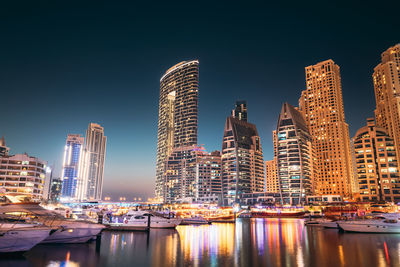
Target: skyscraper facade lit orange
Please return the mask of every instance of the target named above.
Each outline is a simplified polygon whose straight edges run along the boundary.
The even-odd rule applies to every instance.
[[[314,187],[317,194],[339,194],[343,196],[350,196],[353,174],[348,124],[345,121],[344,109],[342,95],[340,69],[332,60],[327,60],[305,68],[306,80],[306,90],[302,91],[301,97],[299,100],[299,109],[302,113],[307,124],[313,140],[317,166],[319,173]]]
[[[354,138],[354,146],[356,162],[358,183],[360,194],[361,201],[379,201],[400,202],[400,181],[398,165],[393,139],[390,137],[385,129],[375,124],[374,119],[367,119],[367,125],[358,130]]]
[[[277,157],[277,134],[276,130],[273,130],[273,145],[274,153],[274,157]]]
[[[266,192],[271,193],[278,193],[279,191],[279,183],[277,173],[277,164],[275,156],[273,160],[265,161],[266,182]]]
[[[381,54],[381,63],[375,67],[373,75],[373,80],[375,92],[376,103],[375,116],[377,125],[386,129],[394,140],[398,158],[400,154],[400,44],[394,45],[396,46],[391,47]]]

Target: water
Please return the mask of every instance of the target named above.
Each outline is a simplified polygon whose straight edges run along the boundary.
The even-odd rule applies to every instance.
[[[314,227],[304,227],[302,220],[294,219],[238,219],[236,224],[219,224],[196,226],[180,226],[175,230],[151,230],[150,234],[138,232],[103,232],[100,246],[94,242],[87,244],[59,245],[40,245],[18,258],[6,259],[0,258],[0,266],[44,266],[83,267],[106,266],[114,267],[135,266],[251,266],[369,266],[400,266],[400,234],[363,234],[341,233],[334,229],[326,229]]]

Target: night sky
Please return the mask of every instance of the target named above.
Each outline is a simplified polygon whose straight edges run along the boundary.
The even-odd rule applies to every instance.
[[[154,188],[159,86],[159,79],[168,68],[183,60],[200,59],[199,106],[199,141],[209,151],[220,149],[225,120],[237,99],[247,100],[249,121],[256,124],[262,139],[265,160],[272,159],[272,131],[275,127],[282,103],[286,101],[297,106],[301,91],[305,88],[304,67],[331,58],[340,66],[346,119],[350,126],[350,137],[354,136],[357,129],[365,124],[365,119],[373,114],[375,103],[371,74],[379,62],[381,52],[400,41],[399,1],[367,2],[337,4],[332,1],[286,1],[282,4],[246,1],[221,3],[201,1],[171,2],[143,1],[139,4],[116,1],[83,3],[71,1],[9,1],[0,5],[0,115],[0,136],[4,135],[12,153],[27,153],[41,158],[56,166],[55,175],[60,176],[63,147],[68,133],[84,134],[89,122],[97,122],[103,126],[108,137],[103,196],[126,197],[152,196]]]

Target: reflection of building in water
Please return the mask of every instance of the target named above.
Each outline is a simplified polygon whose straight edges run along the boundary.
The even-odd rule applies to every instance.
[[[263,219],[255,219],[251,226],[251,235],[252,247],[257,249],[257,255],[264,255],[268,258],[259,263],[266,267],[268,264],[276,265],[276,263],[285,263],[281,266],[302,266],[297,264],[304,261],[304,253],[302,246],[304,239],[305,230],[304,226],[300,220],[288,219]],[[281,262],[283,258],[285,262]]]
[[[235,224],[212,224],[214,225],[191,226],[179,227],[177,228],[181,242],[181,248],[184,254],[183,256],[185,263],[191,262],[196,267],[196,261],[203,258],[210,257],[209,261],[214,263],[222,258],[220,257],[232,257],[234,253],[235,243]],[[202,261],[199,266],[203,265],[205,266],[210,265]]]
[[[46,245],[36,246],[32,249],[24,254],[23,258],[26,258],[29,263],[27,266],[31,266],[72,267],[88,267],[103,266],[103,261],[100,265],[98,254],[97,256],[94,246],[92,246],[96,244],[63,244],[62,246],[54,245]],[[0,258],[0,266],[4,266],[2,261]],[[9,265],[12,266],[25,266],[18,264],[16,265]]]
[[[166,262],[171,266],[184,266],[181,262],[180,251],[181,253],[180,238],[178,232],[174,229],[157,229],[150,232],[150,239],[151,258],[151,262],[150,266],[166,266]]]

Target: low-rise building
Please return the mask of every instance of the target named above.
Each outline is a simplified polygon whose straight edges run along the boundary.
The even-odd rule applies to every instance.
[[[42,199],[44,182],[46,173],[46,164],[48,163],[35,157],[28,156],[27,154],[17,154],[12,156],[4,156],[0,158],[0,188],[3,188],[7,194],[14,195],[24,195],[28,198],[34,201],[39,201]]]
[[[221,159],[220,152],[216,151],[208,154],[203,147],[195,145],[193,146],[186,146],[174,148],[171,154],[168,158],[165,164],[163,197],[166,203],[184,203],[201,202],[205,199],[213,199],[213,203],[222,194],[221,177]]]
[[[339,203],[343,202],[343,198],[339,195],[314,195],[310,196],[306,196],[306,200],[307,204],[317,204],[334,203]]]

